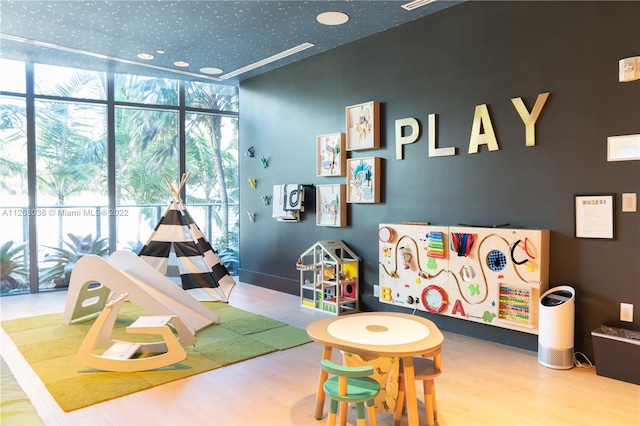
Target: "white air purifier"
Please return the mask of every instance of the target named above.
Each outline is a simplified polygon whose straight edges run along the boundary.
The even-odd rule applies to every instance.
[[[556,369],[571,369],[574,365],[574,327],[575,305],[575,290],[569,286],[558,286],[548,290],[540,298],[539,317],[538,352],[538,362],[543,366]]]

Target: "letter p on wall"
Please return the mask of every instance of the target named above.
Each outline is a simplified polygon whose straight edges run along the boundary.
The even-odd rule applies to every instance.
[[[396,159],[399,160],[403,159],[403,145],[414,143],[418,139],[420,131],[420,127],[417,119],[413,118],[406,118],[402,119],[395,120],[396,148]],[[412,132],[407,136],[403,136],[403,128],[410,127]]]

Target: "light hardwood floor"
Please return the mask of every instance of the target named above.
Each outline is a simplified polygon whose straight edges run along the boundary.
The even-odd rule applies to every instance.
[[[324,425],[326,420],[315,420],[313,413],[322,347],[314,343],[260,357],[68,413],[62,412],[7,336],[2,332],[1,353],[46,425]],[[443,351],[443,374],[435,381],[440,425],[640,425],[640,386],[598,376],[595,369],[575,368],[568,370],[549,369],[538,364],[536,353],[445,332]],[[239,282],[230,295],[231,305],[303,328],[326,314],[299,306],[298,297]],[[0,298],[1,320],[63,311],[66,292],[51,292],[32,295],[13,296]],[[393,425],[392,415],[378,415],[379,425]],[[355,424],[355,410],[350,410],[349,423]],[[424,408],[420,402],[420,420],[424,422]],[[339,362],[339,353],[334,352],[334,356]],[[417,395],[422,399],[421,386]]]

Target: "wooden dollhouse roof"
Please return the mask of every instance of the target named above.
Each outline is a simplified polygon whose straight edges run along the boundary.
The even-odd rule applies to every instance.
[[[334,261],[339,262],[343,259],[347,258],[350,259],[361,260],[342,240],[325,240],[323,241],[318,241],[301,254],[302,257],[309,255],[316,249],[319,247],[322,251]]]

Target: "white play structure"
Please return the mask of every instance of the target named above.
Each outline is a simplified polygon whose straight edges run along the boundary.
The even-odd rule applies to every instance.
[[[63,319],[66,324],[95,317],[99,313],[81,346],[76,359],[81,365],[109,371],[142,371],[167,366],[185,359],[186,355],[184,348],[196,342],[195,334],[200,329],[219,322],[219,317],[193,297],[187,290],[203,289],[220,301],[227,302],[235,281],[189,214],[179,195],[189,176],[184,174],[177,190],[163,174],[174,197],[150,238],[138,255],[129,251],[116,251],[107,259],[94,255],[86,255],[78,260],[72,271]],[[127,335],[151,334],[161,336],[164,341],[152,343],[116,340],[111,337],[122,304],[127,300],[151,314],[140,318],[126,328]],[[172,258],[180,274],[180,282],[174,282],[166,275]]]
[[[126,328],[127,335],[160,335],[163,340],[159,342],[140,342],[116,340],[111,337],[119,311],[127,298],[127,294],[122,294],[117,299],[109,301],[92,326],[81,345],[76,357],[76,362],[84,366],[107,371],[117,371],[121,372],[144,371],[168,366],[186,359],[187,355],[184,347],[195,344],[196,340],[195,336],[176,315],[152,316],[142,316]],[[104,352],[100,354],[93,351],[97,348],[106,348]],[[139,354],[146,356],[134,357]]]
[[[126,293],[131,302],[153,315],[174,315],[179,317],[193,334],[204,327],[220,322],[218,316],[158,271],[130,251],[116,251],[107,259],[94,255],[88,255],[79,259],[72,271],[63,319],[64,323],[69,324],[84,317],[95,314],[103,310],[107,303],[110,293],[114,293],[113,298]]]
[[[83,256],[76,264],[71,275],[63,320],[67,324],[99,314],[79,349],[76,360],[80,365],[109,371],[142,371],[167,366],[185,359],[186,353],[183,348],[196,342],[195,334],[200,329],[219,322],[219,317],[180,287],[130,251],[116,251],[107,259],[94,255]],[[160,335],[164,341],[149,343],[114,340],[111,336],[120,308],[127,299],[152,315],[142,316],[126,329],[128,334],[145,334]],[[94,352],[96,348],[106,349],[101,355]],[[137,354],[152,354],[144,357],[133,357]]]

